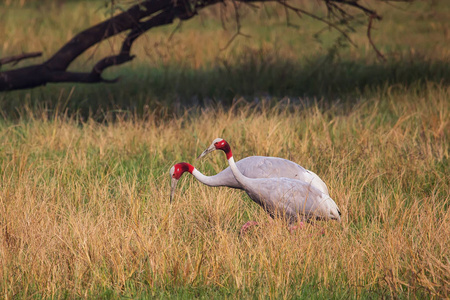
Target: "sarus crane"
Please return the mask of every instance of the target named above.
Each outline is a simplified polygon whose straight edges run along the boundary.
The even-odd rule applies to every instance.
[[[255,156],[251,156],[240,160],[236,163],[237,167],[244,176],[252,178],[266,178],[283,177],[301,180],[311,184],[322,192],[328,195],[328,190],[326,184],[313,172],[304,168],[296,163],[286,159],[275,157]],[[191,173],[197,180],[206,185],[215,187],[222,186],[238,189],[243,189],[241,185],[235,178],[230,167],[213,176],[207,176],[203,174],[190,164],[185,162],[175,164],[170,170],[171,186],[170,202],[172,201],[178,181],[185,172]]]
[[[297,221],[300,215],[301,220],[309,220],[313,219],[326,220],[335,220],[340,221],[340,212],[336,204],[328,195],[317,188],[311,183],[301,180],[284,177],[264,178],[251,178],[242,174],[236,164],[232,154],[231,148],[227,142],[221,138],[217,138],[213,142],[199,157],[200,158],[215,150],[221,150],[225,152],[230,168],[236,180],[246,192],[250,198],[265,209],[272,217],[279,216],[285,217],[290,224]]]

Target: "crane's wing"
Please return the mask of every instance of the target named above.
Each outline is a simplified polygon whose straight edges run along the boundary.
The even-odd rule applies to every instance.
[[[300,180],[305,182],[316,188],[323,193],[329,196],[328,188],[321,178],[311,171],[304,168],[296,163],[286,159],[276,157],[252,156],[241,160],[236,163],[239,169],[244,176],[251,178],[273,178],[282,177]]]
[[[251,178],[279,178],[281,177],[295,179],[303,181],[316,188],[323,193],[328,194],[328,190],[326,184],[313,172],[304,168],[296,163],[286,159],[275,157],[255,156],[251,156],[238,161],[236,164],[238,168],[244,176]],[[242,189],[241,185],[237,182],[232,173],[230,167],[228,167],[216,175],[211,176],[210,180],[215,182],[215,184],[228,187]]]
[[[310,218],[333,219],[340,220],[340,213],[335,203],[330,197],[311,185],[305,182],[288,178],[260,178],[251,180],[251,187],[248,187],[246,191],[253,200],[264,208],[273,215],[282,215],[292,221],[296,220],[300,214],[306,219]]]

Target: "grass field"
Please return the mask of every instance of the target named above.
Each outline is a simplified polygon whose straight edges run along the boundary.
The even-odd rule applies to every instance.
[[[239,38],[227,50],[219,51],[233,34],[232,26],[225,31],[215,19],[217,11],[208,11],[166,41],[174,27],[155,30],[136,44],[137,60],[108,74],[122,74],[122,81],[114,85],[51,85],[41,88],[0,94],[0,237],[0,294],[2,298],[211,298],[450,298],[450,168],[449,157],[450,109],[449,10],[444,1],[431,5],[420,2],[401,10],[380,6],[385,21],[378,23],[373,37],[389,60],[385,63],[377,61],[367,42],[364,28],[351,34],[358,48],[342,48],[336,53],[332,46],[336,36],[327,32],[318,44],[311,35],[322,27],[308,19],[296,20],[300,28],[288,28],[282,11],[271,7],[249,15],[242,29],[253,38]],[[169,168],[178,161],[188,161],[210,176],[226,167],[225,155],[217,152],[204,161],[194,159],[218,136],[230,141],[236,160],[253,154],[286,157],[317,173],[326,183],[343,216],[342,222],[321,222],[290,233],[281,220],[272,220],[241,191],[202,186],[190,176],[183,176],[173,203],[169,203]],[[78,31],[105,18],[97,2],[70,3],[59,5],[0,6],[0,36],[4,37],[0,57],[24,51],[44,50],[47,57]],[[116,40],[87,53],[74,64],[73,69],[88,69],[92,62],[119,46]],[[262,224],[240,237],[239,228],[250,219]],[[26,32],[31,26],[35,35]]]

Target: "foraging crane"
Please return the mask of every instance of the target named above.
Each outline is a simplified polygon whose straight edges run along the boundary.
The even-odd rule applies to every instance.
[[[300,180],[306,182],[328,196],[329,195],[328,188],[321,178],[313,172],[292,161],[283,158],[262,156],[251,156],[241,159],[236,163],[239,169],[244,176],[252,178],[272,178],[283,177]],[[218,174],[225,173],[228,181],[233,181],[233,186],[230,187],[242,189],[241,185],[237,182],[232,173],[230,167],[226,167],[228,168]],[[197,158],[199,159],[216,149],[215,148],[210,151],[205,153],[205,151]]]
[[[238,161],[236,164],[241,173],[245,176],[252,178],[264,178],[283,177],[302,180],[312,185],[324,193],[328,195],[328,190],[324,182],[314,173],[291,161],[281,158],[275,157],[251,156]],[[230,167],[213,176],[207,176],[203,174],[190,164],[184,162],[175,164],[170,170],[171,181],[171,193],[170,200],[172,201],[173,197],[178,181],[185,172],[189,172],[199,181],[206,185],[215,187],[222,186],[239,189],[243,189],[241,185],[236,180],[230,168]]]
[[[261,206],[273,216],[282,215],[291,223],[296,221],[299,215],[308,220],[313,218],[317,219],[332,220],[340,221],[340,212],[335,202],[330,198],[328,194],[322,192],[311,184],[307,182],[290,178],[283,177],[267,178],[250,178],[241,173],[235,162],[229,144],[224,140],[220,138],[214,140],[210,147],[209,147],[198,157],[200,158],[215,150],[221,150],[225,152],[231,170],[236,180],[248,194],[252,200]]]

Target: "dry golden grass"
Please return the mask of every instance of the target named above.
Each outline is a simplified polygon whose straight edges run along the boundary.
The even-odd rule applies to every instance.
[[[449,163],[450,95],[448,84],[448,8],[440,2],[433,15],[428,8],[408,10],[396,16],[390,7],[382,7],[385,18],[373,33],[377,44],[392,57],[404,57],[390,65],[373,64],[376,55],[369,49],[364,30],[351,35],[360,47],[341,50],[342,64],[314,63],[316,54],[323,60],[334,35],[325,37],[325,45],[312,43],[312,34],[323,27],[314,22],[300,23],[300,29],[286,28],[282,9],[262,10],[249,18],[243,29],[252,39],[239,39],[226,51],[219,51],[234,33],[233,26],[224,31],[214,19],[215,11],[209,11],[190,23],[168,43],[167,36],[173,28],[154,30],[138,41],[133,49],[138,58],[127,71],[129,81],[117,86],[98,86],[99,91],[79,86],[51,87],[1,95],[0,142],[0,295],[4,298],[117,298],[121,297],[200,298],[309,298],[450,297],[450,167]],[[188,161],[210,176],[227,166],[223,153],[216,153],[203,162],[194,159],[215,137],[227,138],[237,159],[252,155],[278,156],[290,159],[317,173],[328,185],[331,195],[343,213],[343,223],[321,222],[290,234],[282,222],[271,219],[242,192],[223,188],[207,188],[186,175],[181,179],[174,203],[169,203],[169,169],[175,162]],[[47,4],[37,8],[10,6],[0,9],[0,36],[4,37],[0,56],[14,55],[22,51],[44,51],[43,60],[80,30],[105,19],[104,11],[93,4],[68,2],[62,6]],[[281,85],[286,82],[313,93],[334,85],[331,91],[345,91],[324,100],[308,98],[298,89],[291,101],[269,98],[256,104],[238,100],[231,108],[210,104],[202,108],[170,109],[159,92],[168,89],[195,96],[202,89],[186,92],[194,86],[207,86],[212,92],[220,83],[226,89],[247,85],[250,92],[269,85]],[[131,112],[104,111],[103,124],[75,113],[83,103],[99,103],[100,111],[106,107],[132,108],[140,100],[144,110],[138,118]],[[93,60],[109,54],[120,45],[117,39],[89,51],[73,65],[78,69],[89,69]],[[247,220],[257,220],[261,224],[242,237],[238,230]],[[160,79],[171,65],[180,71],[166,81]],[[194,70],[203,70],[203,76],[182,76]],[[262,73],[262,82],[249,80]],[[147,109],[155,101],[159,106],[157,110]],[[144,82],[157,92],[150,94]],[[139,69],[144,63],[151,71]],[[168,111],[182,112],[174,117]],[[10,117],[15,111],[21,118]],[[230,65],[230,73],[222,73]]]
[[[1,179],[0,183],[1,259],[0,285],[2,297],[109,297],[150,295],[164,297],[179,293],[179,297],[231,297],[235,293],[240,297],[283,298],[302,297],[446,297],[450,297],[449,130],[450,111],[448,86],[431,85],[424,91],[394,90],[384,98],[361,100],[356,105],[336,104],[326,109],[320,106],[281,102],[274,108],[263,102],[255,106],[240,101],[230,110],[214,107],[187,111],[182,117],[164,121],[150,114],[144,119],[124,119],[107,125],[88,121],[80,124],[73,119],[57,116],[50,120],[33,112],[19,124],[3,120],[0,127]],[[343,223],[323,223],[290,233],[280,220],[272,220],[242,192],[223,188],[208,188],[185,175],[180,182],[174,202],[170,205],[168,168],[177,161],[190,162],[209,175],[225,168],[224,155],[217,153],[204,163],[193,160],[216,137],[226,138],[232,145],[236,159],[251,155],[268,155],[288,158],[316,172],[329,186],[331,195],[343,212]],[[248,220],[258,220],[262,225],[239,237],[239,227]]]

